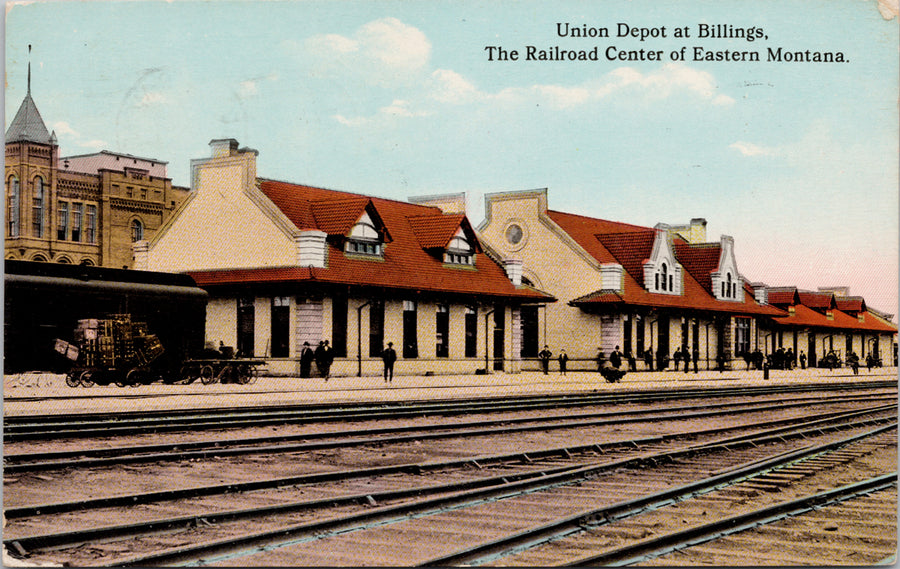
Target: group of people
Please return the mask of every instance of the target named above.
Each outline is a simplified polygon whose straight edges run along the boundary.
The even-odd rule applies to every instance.
[[[333,349],[329,344],[329,340],[321,340],[314,351],[310,346],[310,342],[304,342],[300,357],[300,377],[307,378],[311,377],[312,363],[315,362],[318,373],[327,382],[330,376],[330,369],[334,359]]]
[[[619,350],[619,346],[616,346],[615,350],[611,353],[608,362],[601,350],[597,357],[597,364],[598,370],[608,382],[618,382],[625,375],[626,371],[621,368],[625,357]],[[554,357],[547,344],[543,348],[538,354],[538,358],[540,362],[542,371],[544,375],[549,375],[550,360]],[[564,349],[561,349],[557,357],[560,375],[566,375],[569,357]],[[629,363],[630,370],[636,370],[636,365],[631,357]]]
[[[329,344],[329,340],[321,340],[314,351],[309,342],[304,342],[300,357],[300,374],[302,378],[311,378],[312,364],[315,362],[318,373],[327,382],[330,376],[330,369],[334,360],[333,348]],[[397,356],[392,342],[388,342],[387,347],[380,354],[384,364],[384,382],[392,383],[394,366]]]

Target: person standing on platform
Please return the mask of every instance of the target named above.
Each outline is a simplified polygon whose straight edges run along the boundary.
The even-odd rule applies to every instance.
[[[384,365],[384,382],[392,383],[394,364],[397,358],[396,351],[394,350],[392,342],[388,342],[388,347],[381,353]]]
[[[311,368],[314,357],[313,351],[310,347],[309,342],[304,342],[300,357],[300,372],[301,378],[309,378],[311,374]]]
[[[694,374],[698,373],[699,367],[699,348],[695,345],[692,352],[692,357],[694,368]]]
[[[617,370],[619,369],[622,363],[622,355],[618,345],[616,345],[615,348],[611,354],[609,359],[612,366]]]
[[[549,369],[549,362],[552,356],[552,353],[549,349],[548,345],[544,345],[543,350],[539,351],[538,357],[540,361],[543,374],[547,376]]]
[[[567,362],[569,358],[564,349],[562,349],[558,357],[559,366],[560,374],[565,376],[567,371]]]
[[[333,362],[333,352],[328,340],[321,341],[315,352],[315,360],[320,374],[327,383],[330,375],[330,368]]]

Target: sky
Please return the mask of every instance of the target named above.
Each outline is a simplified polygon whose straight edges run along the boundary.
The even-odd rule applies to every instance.
[[[30,51],[32,96],[47,126],[56,132],[62,157],[108,150],[166,161],[173,184],[188,186],[190,159],[208,157],[211,139],[230,138],[258,151],[258,176],[400,200],[415,196],[465,192],[472,224],[481,223],[486,193],[547,188],[550,209],[646,226],[706,218],[708,241],[732,235],[739,271],[751,281],[810,290],[826,286],[847,286],[874,308],[898,314],[898,244],[900,45],[896,0],[671,0],[539,1],[469,0],[147,1],[84,0],[7,3],[5,30],[6,126],[25,96]],[[844,62],[771,61],[769,50],[832,55]],[[551,60],[556,48],[575,53],[576,59]]]

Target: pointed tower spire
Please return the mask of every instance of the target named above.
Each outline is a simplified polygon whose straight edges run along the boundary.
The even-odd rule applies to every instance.
[[[6,143],[17,142],[31,142],[55,145],[56,141],[52,139],[37,109],[31,96],[30,86],[31,80],[31,65],[30,59],[31,45],[29,44],[29,51],[27,93],[18,111],[6,132]]]

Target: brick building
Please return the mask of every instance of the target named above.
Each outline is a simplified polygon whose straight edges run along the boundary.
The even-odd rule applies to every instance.
[[[131,242],[152,237],[188,194],[188,189],[173,186],[166,174],[166,162],[106,151],[87,155],[60,158],[56,135],[49,132],[31,96],[29,71],[29,89],[6,133],[5,168],[6,202],[5,259],[90,265],[117,268],[130,268],[134,262]]]

